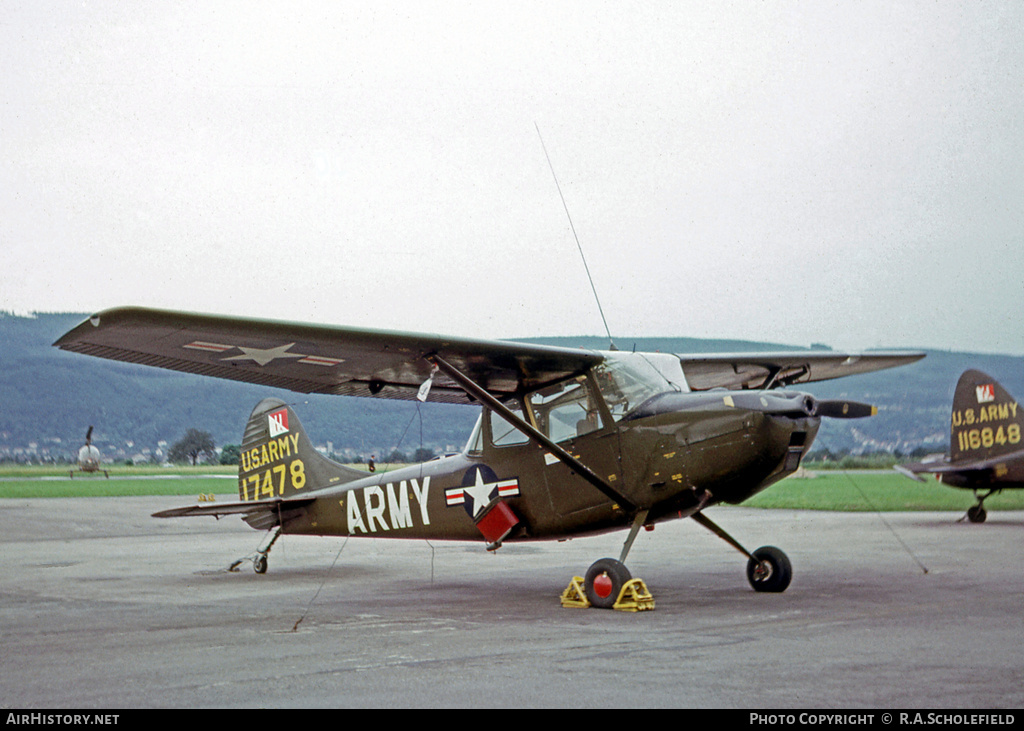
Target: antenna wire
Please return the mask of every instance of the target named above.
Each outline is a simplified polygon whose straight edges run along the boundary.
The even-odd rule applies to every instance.
[[[610,350],[617,350],[610,332],[606,318],[595,286],[578,236],[572,220],[552,163],[538,125],[535,121],[535,127],[537,131],[543,150],[551,171],[564,208],[582,260],[602,320],[610,343]]]

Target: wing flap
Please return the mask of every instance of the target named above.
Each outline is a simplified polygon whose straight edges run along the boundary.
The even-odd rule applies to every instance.
[[[926,353],[910,351],[877,351],[861,354],[838,353],[830,351],[787,351],[783,352],[680,355],[680,361],[690,389],[698,391],[715,388],[738,389],[757,389],[838,378],[890,368],[914,362],[924,357]]]

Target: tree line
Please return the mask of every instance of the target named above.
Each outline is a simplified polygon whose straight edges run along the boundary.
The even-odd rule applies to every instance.
[[[194,466],[201,463],[207,464],[236,465],[240,462],[241,445],[233,444],[225,445],[218,454],[213,436],[209,432],[190,427],[183,437],[172,445],[168,452],[167,461],[173,464],[190,464]],[[386,454],[381,455],[382,459],[378,460],[376,455],[364,455],[357,458],[356,463],[366,463],[372,461],[379,461],[387,463],[397,463],[424,462],[434,458],[437,454],[432,450],[421,447],[409,454],[396,449]],[[328,456],[337,459],[333,454]]]

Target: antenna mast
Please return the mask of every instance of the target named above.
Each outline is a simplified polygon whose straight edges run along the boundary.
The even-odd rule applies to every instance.
[[[609,340],[611,350],[617,350],[610,332],[607,321],[582,248],[568,209],[567,205],[556,176],[555,171],[539,128],[539,126],[535,121],[535,127],[537,131],[543,150],[551,171],[564,208],[586,272],[603,323]]]

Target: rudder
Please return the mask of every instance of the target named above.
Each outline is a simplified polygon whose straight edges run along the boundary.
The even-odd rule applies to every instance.
[[[287,497],[353,481],[368,476],[362,472],[337,463],[321,455],[313,446],[294,411],[284,402],[276,398],[265,398],[253,409],[244,431],[238,474],[240,499],[248,501]]]

